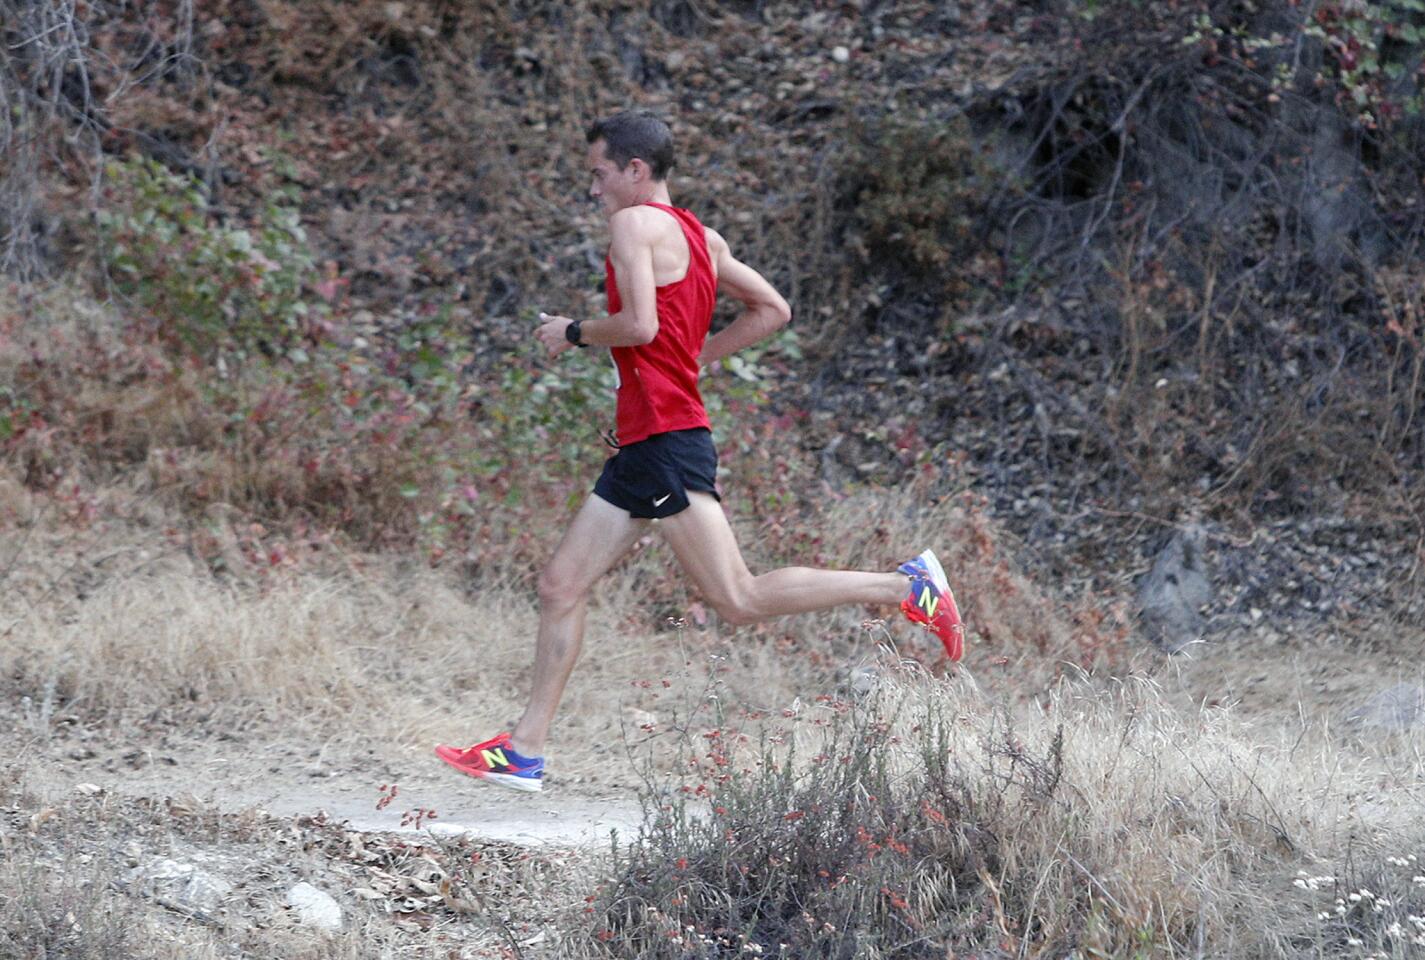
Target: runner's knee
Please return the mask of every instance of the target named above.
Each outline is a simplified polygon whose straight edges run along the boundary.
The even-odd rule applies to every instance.
[[[739,590],[711,601],[721,620],[731,625],[744,626],[758,622],[763,617],[755,604],[750,590]]]
[[[542,609],[551,610],[567,610],[577,605],[583,597],[584,590],[578,585],[574,578],[565,574],[552,564],[541,571],[537,586],[539,601]]]
[[[725,604],[716,608],[722,620],[732,626],[744,626],[753,624],[759,619],[754,612],[747,608]]]

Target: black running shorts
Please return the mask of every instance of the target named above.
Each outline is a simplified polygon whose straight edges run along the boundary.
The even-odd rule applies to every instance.
[[[679,513],[689,505],[687,493],[691,491],[707,492],[717,498],[715,483],[718,458],[709,429],[695,428],[653,435],[644,440],[620,447],[617,453],[607,461],[594,488],[595,495],[639,519],[666,518]]]

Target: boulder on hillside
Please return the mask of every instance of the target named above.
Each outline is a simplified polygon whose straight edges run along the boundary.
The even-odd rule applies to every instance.
[[[223,878],[203,870],[191,863],[184,863],[164,858],[154,858],[130,870],[124,880],[127,888],[178,912],[206,919],[214,918],[234,889],[234,885]]]
[[[1364,703],[1348,712],[1345,717],[1347,723],[1357,727],[1389,732],[1400,732],[1425,728],[1425,686],[1409,683],[1402,683],[1381,690]]]
[[[1139,584],[1138,599],[1142,631],[1149,640],[1167,652],[1177,653],[1201,638],[1206,624],[1200,609],[1213,599],[1214,593],[1205,563],[1206,530],[1197,523],[1182,527],[1159,553],[1150,571]]]
[[[343,921],[341,907],[331,896],[306,882],[300,882],[290,889],[286,898],[286,903],[301,924],[330,932],[336,932],[342,928]]]

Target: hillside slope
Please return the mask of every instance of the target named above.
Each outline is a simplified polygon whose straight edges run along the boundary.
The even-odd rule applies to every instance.
[[[631,105],[666,113],[681,142],[673,190],[789,295],[801,351],[779,344],[761,360],[763,414],[790,417],[819,486],[895,482],[952,457],[940,491],[973,485],[1056,577],[1122,593],[1178,523],[1206,522],[1223,623],[1253,623],[1252,609],[1321,623],[1418,613],[1422,444],[1421,232],[1420,12],[1409,2],[1315,7],[1167,1],[1150,4],[878,3],[419,4],[366,1],[342,5],[224,0],[185,18],[186,5],[90,5],[68,52],[32,6],[11,3],[10,36],[33,34],[36,53],[76,55],[58,92],[25,55],[6,60],[6,76],[24,96],[20,126],[74,134],[44,154],[16,139],[4,182],[12,267],[58,275],[115,261],[78,212],[89,202],[113,206],[125,188],[93,188],[98,158],[143,155],[199,180],[211,223],[249,224],[280,197],[298,210],[312,269],[293,282],[332,306],[310,337],[393,343],[419,339],[476,384],[533,360],[528,331],[537,310],[598,311],[602,224],[584,197],[582,129],[593,117]]]

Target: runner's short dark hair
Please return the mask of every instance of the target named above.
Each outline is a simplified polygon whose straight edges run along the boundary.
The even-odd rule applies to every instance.
[[[618,113],[597,121],[586,132],[587,142],[591,144],[601,139],[606,143],[605,151],[607,156],[623,170],[633,158],[642,159],[649,167],[655,180],[664,180],[674,165],[674,151],[671,131],[667,123],[650,111],[632,110]]]

